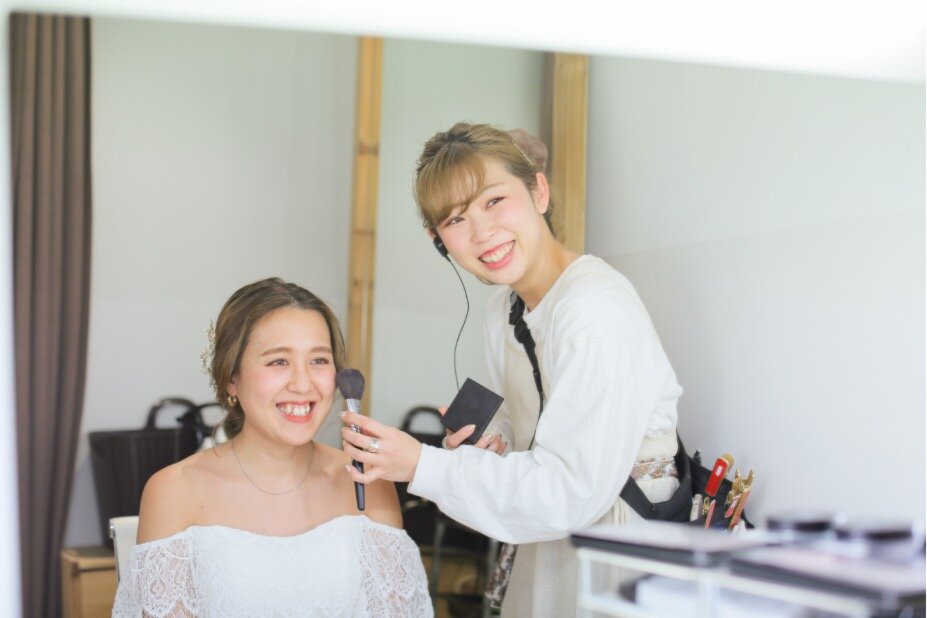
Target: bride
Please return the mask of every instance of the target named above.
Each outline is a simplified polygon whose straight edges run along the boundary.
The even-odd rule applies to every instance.
[[[219,400],[228,408],[223,428],[231,440],[163,469],[149,480],[142,495],[137,542],[130,561],[130,575],[119,584],[113,616],[431,616],[432,609],[421,559],[416,546],[403,530],[398,501],[392,482],[367,484],[365,513],[357,511],[353,484],[345,469],[350,460],[342,451],[312,441],[333,403],[336,370],[343,366],[344,346],[337,320],[327,305],[307,290],[279,279],[265,279],[237,290],[221,309],[211,343],[211,357],[205,357]]]

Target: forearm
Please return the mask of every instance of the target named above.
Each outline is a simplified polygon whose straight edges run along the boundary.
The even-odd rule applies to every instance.
[[[423,449],[415,479],[409,487],[410,492],[432,500],[450,517],[489,536],[507,542],[519,543],[545,541],[566,537],[571,531],[591,524],[613,505],[620,488],[615,480],[596,471],[597,463],[590,460],[576,462],[575,466],[558,460],[557,455],[537,449],[511,454],[503,457],[478,449],[463,447],[451,452],[427,447]],[[587,465],[592,467],[591,473],[584,470]]]

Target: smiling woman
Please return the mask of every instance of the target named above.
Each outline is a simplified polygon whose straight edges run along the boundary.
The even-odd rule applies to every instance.
[[[409,481],[408,492],[434,501],[447,516],[500,541],[523,544],[511,568],[511,588],[506,594],[503,577],[493,581],[487,595],[501,606],[502,616],[552,617],[573,614],[576,607],[575,589],[563,583],[576,581],[576,561],[567,539],[571,531],[600,522],[620,524],[641,519],[618,495],[631,474],[652,503],[667,500],[680,484],[675,470],[677,402],[682,390],[640,298],[629,281],[599,258],[576,254],[555,238],[545,217],[551,206],[546,174],[505,131],[483,124],[459,123],[426,142],[417,166],[416,197],[425,226],[444,243],[448,256],[478,278],[500,286],[489,301],[485,326],[486,356],[492,389],[505,398],[490,427],[473,447],[456,448],[475,431],[473,424],[447,436],[444,449],[422,445],[409,435],[374,420],[349,413],[342,420],[361,426],[365,436],[343,430],[347,454],[367,465],[366,473],[348,470],[356,482]],[[516,316],[534,338],[537,366],[532,369],[527,350],[517,338]],[[643,470],[658,462],[661,473],[648,476]]]
[[[398,501],[391,482],[371,483],[364,515],[355,510],[353,482],[343,468],[350,459],[342,452],[313,440],[332,407],[336,370],[343,365],[344,347],[337,319],[325,303],[309,291],[278,279],[267,279],[245,286],[233,294],[220,312],[213,337],[209,367],[217,397],[228,410],[223,426],[231,440],[162,470],[151,478],[142,495],[138,540],[130,561],[130,573],[117,592],[114,616],[146,615],[247,616],[259,615],[428,616],[432,611],[418,549],[402,529]]]

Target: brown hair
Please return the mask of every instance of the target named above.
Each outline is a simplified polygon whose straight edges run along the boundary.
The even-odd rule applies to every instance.
[[[345,349],[343,337],[337,318],[327,304],[314,294],[295,284],[285,282],[278,278],[269,278],[246,285],[233,293],[220,311],[215,328],[215,344],[210,370],[214,385],[217,401],[228,411],[221,425],[229,439],[241,432],[244,421],[244,413],[239,402],[231,406],[228,400],[228,388],[233,377],[237,372],[252,329],[263,317],[280,308],[292,307],[316,311],[322,315],[328,326],[336,371],[344,367],[345,361]]]
[[[498,161],[508,172],[522,181],[530,191],[537,187],[536,173],[545,171],[519,147],[507,132],[486,124],[461,123],[456,124],[447,131],[435,134],[425,145],[417,163],[414,194],[424,225],[432,229],[446,219],[454,208],[463,204],[469,204],[483,188],[486,158]],[[550,228],[553,205],[552,199],[544,216]]]

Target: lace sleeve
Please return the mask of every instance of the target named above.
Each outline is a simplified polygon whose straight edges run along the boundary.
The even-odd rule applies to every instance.
[[[182,533],[165,539],[136,546],[131,555],[128,575],[119,585],[112,614],[113,618],[184,618],[198,615],[201,610],[194,583],[194,560],[192,543],[188,537]]]
[[[366,607],[361,610],[360,615],[395,618],[412,616],[419,617],[433,617],[433,610],[427,587],[427,582],[420,554],[416,545],[404,531],[369,527],[362,536],[362,551],[360,551],[362,567],[361,600]]]

